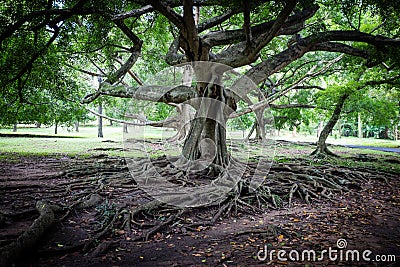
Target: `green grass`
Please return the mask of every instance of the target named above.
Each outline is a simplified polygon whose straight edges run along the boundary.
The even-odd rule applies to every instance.
[[[62,155],[87,157],[92,155],[103,154],[114,156],[145,157],[145,156],[156,157],[165,152],[169,155],[179,155],[181,148],[175,145],[167,146],[161,141],[174,135],[175,131],[158,128],[148,127],[129,127],[129,133],[124,135],[122,132],[122,127],[116,127],[106,126],[103,128],[104,138],[97,138],[97,128],[92,126],[90,127],[80,127],[80,132],[69,132],[59,127],[59,135],[53,135],[54,128],[19,128],[17,134],[28,134],[43,135],[43,138],[35,137],[0,137],[0,153],[3,153],[2,157],[11,157],[12,153],[16,153],[22,155]],[[269,147],[262,149],[256,144],[251,144],[248,146],[239,141],[234,145],[233,155],[246,160],[248,157],[255,158],[262,156],[267,156],[271,157],[275,155],[276,161],[280,161],[285,162],[291,158],[307,158],[309,154],[313,151],[314,146],[291,143]],[[360,139],[352,137],[344,137],[339,139],[329,138],[328,142],[340,145],[347,144],[390,147],[400,147],[400,141],[396,141],[373,139]],[[371,150],[347,148],[340,146],[334,146],[330,149],[343,157],[353,157],[360,154],[366,154],[378,157],[385,156],[399,156],[394,153]],[[147,142],[144,146],[147,152],[142,152],[136,149],[131,149],[128,151],[122,151],[122,149],[132,148],[128,142],[123,142],[124,139],[138,139],[142,141],[143,137],[154,141],[161,140],[158,147],[151,147]],[[281,135],[276,138],[292,141],[315,142],[316,136],[306,136],[298,135],[295,139],[289,135]],[[229,132],[226,136],[234,138],[242,138],[243,134],[240,130],[236,132]],[[12,133],[12,129],[0,129],[0,134]],[[100,148],[110,150],[95,150]],[[8,156],[4,155],[5,152]]]
[[[45,128],[20,128],[17,133],[22,134],[29,134],[42,135],[45,137],[0,137],[0,152],[5,153],[17,153],[23,155],[43,155],[43,156],[56,154],[73,156],[77,155],[84,156],[88,156],[96,154],[104,153],[104,151],[95,151],[94,148],[122,148],[122,128],[116,127],[105,127],[103,128],[105,138],[97,138],[97,128],[93,127],[81,127],[79,133],[73,132],[69,133],[61,129],[60,135],[55,135],[52,133],[53,129]],[[106,151],[110,156],[117,155],[121,155],[121,151]],[[1,129],[0,133],[9,133],[12,131],[8,129]],[[106,140],[112,142],[102,142]]]
[[[12,134],[12,137],[0,137],[0,153],[3,153],[3,157],[10,157],[11,153],[16,153],[22,155],[34,155],[38,156],[57,155],[79,156],[88,157],[93,155],[104,154],[111,156],[119,156],[142,157],[149,155],[153,157],[153,154],[144,153],[137,150],[125,151],[121,150],[129,148],[129,144],[124,142],[125,139],[139,139],[162,140],[174,135],[175,131],[149,127],[129,127],[129,134],[123,134],[122,127],[112,126],[103,126],[103,132],[104,138],[97,138],[97,127],[80,127],[80,132],[69,132],[59,127],[59,134],[53,134],[54,128],[18,128],[17,132],[13,134],[12,129],[0,129],[0,133],[5,134]],[[28,135],[35,135],[35,137],[15,137],[15,134]],[[176,154],[177,150],[172,146],[168,151],[172,154]],[[156,150],[155,155],[160,155]],[[149,148],[149,151],[153,150]]]

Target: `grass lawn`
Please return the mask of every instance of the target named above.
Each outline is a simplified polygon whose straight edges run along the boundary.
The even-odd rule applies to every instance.
[[[10,153],[27,154],[47,155],[52,154],[71,155],[69,156],[79,155],[83,156],[96,154],[101,152],[91,151],[95,148],[122,148],[122,128],[107,126],[103,128],[104,138],[97,138],[97,127],[81,127],[79,132],[68,132],[60,127],[58,136],[53,134],[54,128],[19,128],[16,134],[28,134],[43,135],[43,138],[33,137],[0,137],[0,152]],[[1,129],[0,133],[12,133],[12,130],[8,129]],[[121,152],[110,150],[108,154],[113,155],[121,154]]]
[[[13,133],[11,129],[0,129],[1,134],[26,134],[43,135],[43,138],[37,137],[0,137],[0,153],[14,153],[30,155],[48,155],[55,154],[73,156],[87,156],[105,153],[111,156],[124,156],[123,148],[129,148],[127,144],[122,141],[125,139],[141,139],[144,137],[151,140],[163,140],[174,135],[175,131],[151,127],[143,127],[129,128],[129,133],[124,135],[122,132],[122,127],[116,126],[103,126],[104,138],[97,138],[97,128],[92,126],[80,127],[80,132],[69,132],[60,127],[58,136],[53,134],[54,128],[19,128],[17,132]],[[353,137],[346,137],[338,138],[328,137],[328,143],[336,145],[343,145],[345,144],[352,145],[375,146],[400,148],[400,141],[384,140],[370,138],[366,139],[361,139]],[[292,144],[290,147],[277,145],[275,151],[275,157],[288,157],[305,156],[312,152],[313,146],[308,146]],[[348,148],[339,146],[332,149],[343,156],[366,153],[377,155],[397,154],[387,152]],[[294,138],[289,132],[276,137],[277,140],[285,140],[293,142],[316,142],[317,137],[308,135],[299,134]],[[226,135],[230,138],[239,139],[244,137],[242,131],[230,132]],[[161,141],[160,150],[171,150],[171,154],[176,154],[181,148],[163,146]],[[257,145],[252,145],[251,148],[256,155],[266,151],[257,151]],[[146,156],[137,151],[131,151],[129,155],[138,156]]]

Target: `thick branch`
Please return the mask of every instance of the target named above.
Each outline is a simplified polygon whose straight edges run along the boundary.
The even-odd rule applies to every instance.
[[[251,51],[251,55],[257,53],[272,40],[283,26],[286,20],[289,16],[290,14],[293,10],[297,3],[297,0],[289,0],[286,4],[284,8],[280,13],[270,29],[265,33],[260,35],[257,39],[258,39],[255,45],[256,45],[253,51]]]
[[[158,11],[162,14],[170,21],[176,26],[180,29],[181,29],[184,27],[183,18],[173,10],[170,6],[165,4],[164,2],[157,0],[148,0],[149,3]]]
[[[167,53],[166,58],[166,62],[170,65],[172,66],[177,65],[183,63],[187,61],[185,56],[182,54],[180,54],[178,53],[180,46],[179,42],[180,44],[179,38],[176,38],[171,44]]]
[[[364,58],[368,58],[368,52],[348,45],[342,43],[330,42],[326,42],[314,45],[313,49],[315,50],[322,51],[334,52],[338,52],[346,54]]]
[[[244,41],[246,40],[245,32],[241,29],[237,30],[233,30],[213,32],[206,34],[203,38],[204,42],[211,46],[224,45],[232,44],[232,43]],[[291,35],[300,31],[303,27],[304,21],[313,16],[318,9],[318,6],[314,6],[296,13],[292,16],[288,17],[286,21],[282,26],[278,34],[281,35]],[[267,32],[271,29],[275,22],[275,20],[256,25],[251,27],[251,31],[253,36],[259,35]]]
[[[275,73],[288,65],[292,62],[301,57],[306,53],[312,51],[318,51],[321,49],[324,51],[340,52],[352,55],[360,56],[364,57],[367,56],[367,52],[363,53],[360,49],[342,44],[329,42],[334,40],[341,41],[351,41],[364,42],[380,46],[390,45],[391,46],[400,46],[400,40],[396,39],[392,39],[380,36],[374,36],[369,34],[353,31],[334,31],[330,32],[325,32],[312,35],[299,41],[280,53],[264,61],[250,69],[246,74],[251,80],[257,84],[259,84],[272,74]]]
[[[118,21],[119,20],[115,21],[115,23],[122,32],[132,41],[134,45],[131,49],[131,53],[132,53],[128,59],[116,72],[109,76],[107,80],[105,81],[112,84],[116,82],[128,72],[133,66],[136,62],[139,57],[141,52],[142,42],[126,25],[123,21]]]
[[[139,123],[113,118],[103,114],[101,114],[89,108],[85,107],[85,109],[97,116],[100,117],[105,118],[105,119],[119,123],[122,123],[127,125],[138,126],[147,126],[158,127],[173,128],[177,128],[178,122],[179,122],[179,118],[175,116],[173,117],[168,118],[164,120],[156,122],[147,120],[143,122]],[[126,117],[136,119],[138,119],[138,117],[129,115],[124,116]]]
[[[142,86],[134,88],[135,87],[127,87],[120,85],[111,85],[108,83],[102,83],[101,87],[96,93],[87,95],[82,101],[82,103],[89,103],[93,101],[102,95],[105,95],[123,98],[134,98],[139,100],[143,100],[155,102],[170,103],[182,103],[188,100],[197,96],[197,94],[193,88],[185,86],[179,86],[175,87],[169,86]]]
[[[141,86],[144,85],[144,82],[138,77],[136,73],[135,74],[132,70],[128,70],[128,74]],[[119,58],[115,58],[116,61],[122,65],[124,64],[123,61],[122,62]]]
[[[112,20],[121,20],[132,17],[139,17],[142,15],[153,11],[154,9],[151,5],[147,5],[138,9],[131,10],[127,12],[115,15],[112,18]]]
[[[276,93],[271,95],[264,100],[250,106],[243,110],[232,113],[229,118],[236,118],[249,113],[252,112],[263,109],[271,105],[272,102],[275,101],[290,91],[296,88],[310,78],[315,77],[324,73],[333,65],[341,59],[342,55],[329,62],[324,67],[319,70],[315,70],[317,66],[315,66],[308,71],[305,75],[289,86]]]
[[[218,25],[227,20],[234,15],[235,15],[241,12],[240,11],[239,9],[235,10],[229,10],[223,14],[219,16],[213,17],[205,21],[197,26],[198,32],[200,33],[206,30]]]

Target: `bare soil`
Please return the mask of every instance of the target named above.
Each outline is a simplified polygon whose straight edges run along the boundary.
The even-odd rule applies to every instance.
[[[56,156],[49,157],[23,156],[7,154],[0,159],[0,248],[9,245],[28,229],[39,216],[35,206],[39,200],[62,208],[54,211],[55,221],[34,244],[23,250],[18,258],[10,263],[19,266],[355,266],[399,266],[400,258],[400,178],[398,173],[376,171],[366,168],[341,168],[350,173],[365,174],[366,182],[340,194],[336,194],[331,200],[322,199],[307,205],[299,198],[295,198],[291,207],[284,205],[278,209],[268,208],[254,210],[234,207],[227,213],[221,214],[214,223],[209,223],[219,210],[219,207],[191,209],[179,214],[166,206],[137,210],[152,199],[133,183],[123,159],[101,155],[87,159]],[[395,255],[395,262],[380,262],[330,261],[326,256],[322,262],[278,260],[275,254],[272,260],[259,261],[256,254],[267,245],[268,251],[281,249],[286,251],[312,249],[319,252],[330,247],[336,249],[336,241],[341,238],[347,241],[346,249],[369,250],[373,252],[370,259],[377,255]],[[311,167],[321,171],[325,170],[323,165]],[[307,165],[303,162],[296,161],[297,166]]]

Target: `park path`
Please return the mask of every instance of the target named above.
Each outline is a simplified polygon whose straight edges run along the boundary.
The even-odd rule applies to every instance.
[[[398,153],[400,154],[400,148],[395,148],[381,147],[369,146],[351,145],[345,145],[343,146],[351,148],[366,149],[375,150],[387,152],[391,152]]]

